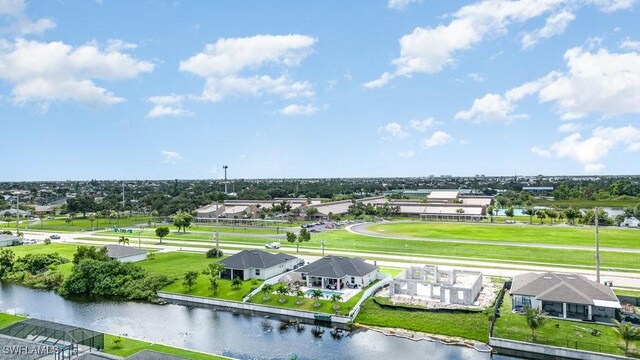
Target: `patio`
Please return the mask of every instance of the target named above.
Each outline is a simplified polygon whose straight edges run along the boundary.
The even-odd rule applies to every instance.
[[[342,297],[342,302],[345,302],[352,298],[361,292],[361,289],[353,289],[346,288],[337,291],[325,289],[319,289],[322,291],[327,291],[340,293]],[[320,288],[314,287],[301,286],[300,289],[301,290],[306,293],[307,291],[312,290],[316,290]],[[325,296],[320,299],[326,300],[330,300],[330,294],[329,296]],[[309,298],[310,296],[304,295]]]

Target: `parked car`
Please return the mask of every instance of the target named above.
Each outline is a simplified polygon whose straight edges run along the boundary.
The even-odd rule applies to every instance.
[[[278,242],[274,242],[266,244],[265,243],[265,248],[270,249],[279,249],[280,247],[280,243]]]
[[[37,242],[37,240],[33,239],[27,239],[23,241],[23,244],[36,244]]]
[[[56,240],[60,239],[60,236],[58,235],[51,235],[50,238],[54,240]]]

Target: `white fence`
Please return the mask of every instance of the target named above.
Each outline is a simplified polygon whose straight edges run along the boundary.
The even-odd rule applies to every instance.
[[[360,299],[349,313],[349,319],[355,320],[360,310],[362,304],[367,298],[371,296],[380,289],[385,286],[389,284],[393,279],[393,277],[387,274],[378,273],[378,278],[381,278],[381,280],[365,291]]]

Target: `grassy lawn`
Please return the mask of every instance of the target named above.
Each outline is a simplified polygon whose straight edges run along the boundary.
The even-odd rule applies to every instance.
[[[229,358],[201,353],[179,348],[137,340],[129,338],[121,337],[122,341],[118,346],[114,345],[113,340],[118,337],[110,334],[105,334],[105,347],[104,352],[114,355],[125,357],[127,357],[143,350],[150,350],[167,354],[184,357],[189,359],[200,360],[210,360],[227,359]]]
[[[29,228],[35,230],[64,231],[89,231],[92,229],[90,219],[77,217],[71,223],[67,224],[64,218],[52,219],[44,219],[43,221],[36,224],[30,224]],[[141,224],[146,224],[148,220],[148,217],[138,215],[134,215],[130,217],[115,219],[96,219],[93,224],[93,229],[100,229],[116,227],[130,227]]]
[[[206,258],[204,253],[172,252],[167,253],[156,253],[154,260],[144,260],[135,264],[145,269],[152,274],[157,274],[180,277],[188,271],[196,271],[200,272],[206,269],[209,264],[210,264],[216,261],[213,259]]]
[[[47,245],[40,243],[41,244],[29,245],[24,245],[8,247],[6,249],[13,251],[17,258],[25,255],[29,253],[36,254],[58,253],[60,255],[69,259],[72,259],[78,245],[76,244],[64,244],[54,243]]]
[[[405,269],[394,268],[390,268],[382,267],[378,269],[379,272],[390,275],[394,277],[401,273]]]
[[[572,348],[582,350],[610,353],[624,356],[624,344],[620,339],[612,326],[549,318],[545,324],[536,331],[536,342],[555,346]],[[531,332],[528,326],[524,315],[514,314],[511,310],[511,298],[506,294],[501,309],[501,316],[496,322],[493,336],[527,342],[531,342]],[[601,335],[595,337],[583,329],[597,329],[601,331]],[[637,340],[635,345],[639,346]]]
[[[614,289],[614,293],[619,296],[625,296],[636,297],[640,297],[640,290],[619,289]]]
[[[254,286],[251,281],[244,281],[241,287],[237,289],[231,287],[231,281],[226,279],[220,279],[220,287],[215,295],[212,290],[208,289],[210,285],[209,276],[200,274],[198,278],[196,284],[189,290],[184,286],[181,278],[178,278],[177,280],[163,288],[162,291],[189,295],[215,298],[234,301],[241,301],[245,296],[249,294],[252,288],[256,288],[260,285],[261,281],[258,281]]]
[[[400,328],[414,331],[458,337],[485,342],[488,342],[488,335],[490,323],[487,313],[481,312],[470,314],[457,314],[437,313],[418,311],[413,311],[390,309],[385,309],[374,303],[372,299],[367,299],[364,303],[356,319],[356,323],[367,325],[390,328]]]
[[[13,315],[8,314],[0,312],[0,329],[4,328],[10,325],[15,323],[27,319],[24,317]]]
[[[242,226],[237,226],[235,227],[226,225],[217,227],[219,232],[230,233],[260,234],[272,235],[277,234],[284,234],[287,230],[289,226],[288,224],[283,224],[282,226],[266,227],[262,227],[256,226],[252,227]],[[193,224],[186,230],[196,231],[200,231],[211,232],[211,233],[215,230],[215,226],[208,225],[201,225]]]
[[[381,235],[397,235],[428,238],[447,239],[480,240],[525,243],[571,245],[593,246],[595,234],[593,227],[545,226],[520,225],[516,224],[506,225],[459,224],[452,223],[417,222],[413,223],[403,223],[372,225],[368,229]],[[600,246],[605,247],[640,248],[640,244],[637,240],[640,236],[640,231],[633,229],[609,228],[600,228]]]

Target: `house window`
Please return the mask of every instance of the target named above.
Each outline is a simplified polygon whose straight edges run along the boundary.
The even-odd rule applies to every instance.
[[[531,301],[530,297],[522,297],[522,303],[524,307],[531,307]]]
[[[351,283],[355,283],[355,277],[351,277]]]
[[[597,307],[598,311],[605,311],[605,308],[603,307],[598,307],[598,309]]]
[[[255,269],[255,275],[258,276],[260,275],[260,269]]]

